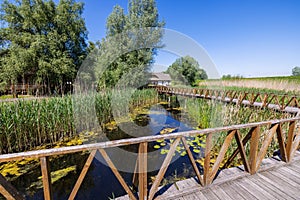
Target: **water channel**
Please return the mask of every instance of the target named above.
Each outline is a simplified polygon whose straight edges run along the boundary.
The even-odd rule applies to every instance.
[[[110,140],[131,137],[128,133],[128,127],[132,127],[134,131],[138,131],[140,136],[163,134],[192,130],[191,124],[186,121],[187,118],[177,105],[163,104],[158,104],[150,107],[148,113],[138,115],[134,122],[135,126],[123,124],[116,129],[106,131],[106,136]],[[94,199],[101,200],[112,199],[119,196],[125,195],[126,193],[98,151],[77,194],[76,199]],[[60,173],[68,172],[65,175],[53,184],[53,199],[67,199],[77,179],[88,156],[88,153],[78,153],[54,158],[50,160],[52,172],[57,170],[66,169]],[[132,145],[126,147],[110,149],[106,149],[108,154],[119,170],[124,179],[131,188],[136,188],[132,184],[133,174],[135,166],[136,154],[138,145]],[[169,183],[194,175],[190,162],[182,145],[179,145],[164,178],[163,183],[167,188]],[[37,199],[35,200],[43,199],[43,191],[41,185],[39,164],[27,173],[12,181],[13,185],[27,195],[27,199]],[[158,141],[148,144],[148,150],[149,154],[148,159],[148,169],[150,170],[148,174],[149,183],[149,187],[157,174],[169,148],[171,141]],[[190,148],[196,156],[200,156],[202,150]],[[188,141],[197,143],[196,139],[191,137]]]

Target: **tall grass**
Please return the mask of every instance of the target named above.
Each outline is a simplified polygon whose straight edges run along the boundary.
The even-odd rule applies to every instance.
[[[27,101],[20,100],[15,102],[0,102],[0,153],[9,153],[27,150],[43,145],[50,145],[54,143],[77,135],[79,131],[89,130],[95,127],[99,127],[113,119],[113,115],[112,102],[114,102],[115,109],[127,107],[130,111],[136,106],[146,104],[153,100],[157,97],[156,91],[148,89],[149,90],[126,91],[112,90],[93,94],[85,95],[69,96]]]
[[[298,95],[300,94],[300,90],[299,86],[300,82],[300,77],[298,76],[288,76],[286,77],[273,77],[251,78],[230,79],[220,80],[211,80],[203,81],[199,83],[199,86],[214,87],[216,86],[223,87],[226,89],[231,89],[240,91],[241,90],[265,92],[270,92],[278,94],[282,94],[286,93],[294,95]]]
[[[269,109],[262,109],[250,107],[242,106],[237,106],[233,104],[226,104],[216,101],[209,101],[202,99],[186,99],[186,103],[185,110],[187,114],[195,123],[200,129],[226,126],[256,122],[265,121],[275,119],[289,118],[294,116],[290,114]],[[221,133],[214,134],[213,141],[213,156],[217,156],[225,139],[227,135],[226,131]],[[272,142],[268,150],[267,156],[272,155],[279,147],[275,137],[275,142]],[[228,158],[237,147],[237,143],[233,140],[232,144],[226,153],[225,159]],[[242,129],[240,132],[243,138],[249,131],[249,129]],[[233,165],[237,165],[241,164],[241,159],[237,157]],[[269,127],[261,127],[261,132],[266,131]],[[266,135],[261,134],[260,140],[263,141]],[[247,143],[246,148],[246,152],[249,153],[249,146]],[[282,128],[286,133],[288,127],[283,126]]]

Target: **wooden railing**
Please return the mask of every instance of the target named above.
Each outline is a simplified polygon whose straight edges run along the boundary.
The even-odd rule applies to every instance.
[[[223,127],[174,133],[170,134],[143,137],[127,139],[75,146],[34,151],[11,154],[0,155],[0,162],[14,161],[29,158],[39,158],[40,162],[44,192],[44,198],[48,200],[52,199],[51,179],[50,174],[49,157],[79,152],[88,151],[89,155],[84,166],[68,199],[74,199],[98,150],[118,180],[131,199],[152,200],[155,196],[166,171],[171,162],[174,153],[178,145],[183,145],[199,181],[200,186],[206,186],[212,183],[218,171],[222,168],[230,165],[230,164],[239,153],[244,166],[245,171],[251,174],[256,173],[265,157],[273,138],[278,145],[280,150],[282,160],[286,162],[290,162],[299,146],[300,138],[300,133],[298,125],[300,117],[295,118],[276,120]],[[131,145],[138,144],[139,146],[137,157],[137,161],[138,189],[138,194],[134,193],[125,181],[106,152],[106,149],[116,147]],[[170,140],[170,148],[155,179],[150,188],[149,187],[147,172],[148,161],[147,156],[148,148],[148,144],[158,140]],[[206,142],[203,170],[205,171],[201,174],[186,138],[200,136],[204,138]],[[9,199],[24,199],[24,197],[17,192],[10,183],[6,182],[1,175],[0,182],[0,193]],[[211,162],[212,151],[215,151],[213,144],[213,136],[226,133],[225,137],[217,157],[213,165]],[[234,139],[236,141],[237,147],[228,159],[224,160],[226,152]],[[245,147],[250,146],[249,152]],[[243,138],[241,133],[245,133]],[[226,163],[222,166],[221,167],[221,163]]]
[[[218,100],[229,103],[244,104],[244,105],[255,106],[265,108],[270,108],[289,112],[293,112],[295,113],[299,111],[300,106],[299,101],[300,103],[300,97],[288,95],[281,95],[270,93],[248,92],[244,91],[222,90],[207,89],[191,88],[181,88],[161,86],[156,86],[157,91],[163,93],[201,98]]]

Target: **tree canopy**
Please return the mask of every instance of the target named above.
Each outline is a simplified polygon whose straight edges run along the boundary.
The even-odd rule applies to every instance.
[[[300,67],[297,67],[297,66],[293,68],[292,71],[292,75],[295,76],[300,76]]]
[[[185,56],[177,59],[176,60],[167,70],[167,73],[170,74],[173,83],[178,84],[183,84],[196,85],[197,81],[206,79],[208,78],[207,74],[205,70],[200,68],[199,63],[193,58],[189,56]]]
[[[1,14],[0,18],[1,22],[5,26],[0,28],[0,52],[1,56],[0,63],[0,82],[8,84],[9,83],[13,84],[22,79],[28,78],[30,84],[38,84],[42,85],[47,89],[46,93],[51,93],[54,89],[63,93],[65,84],[69,81],[71,82],[75,77],[78,69],[87,53],[87,32],[84,19],[82,17],[83,7],[83,3],[78,3],[73,0],[60,0],[58,4],[51,0],[21,0],[11,1],[5,0],[1,6]]]
[[[128,14],[124,14],[124,9],[118,5],[115,6],[112,12],[107,19],[106,29],[106,38],[101,41],[100,46],[100,60],[98,60],[97,80],[99,88],[114,87],[120,84],[120,80],[122,79],[122,85],[136,85],[140,84],[147,79],[146,75],[149,70],[151,65],[154,61],[154,56],[156,53],[157,49],[161,47],[161,40],[163,33],[162,28],[165,23],[159,20],[158,13],[155,0],[130,0],[128,6]]]

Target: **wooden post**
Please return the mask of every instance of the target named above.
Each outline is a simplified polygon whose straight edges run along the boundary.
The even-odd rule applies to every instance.
[[[140,143],[139,147],[138,160],[139,182],[139,200],[147,200],[147,189],[148,185],[147,180],[147,151],[148,143],[146,142],[142,142],[144,143]]]
[[[41,157],[40,160],[42,176],[43,185],[44,193],[44,199],[47,200],[52,200],[52,190],[51,179],[49,167],[49,162],[48,157]]]
[[[289,126],[288,135],[286,147],[287,157],[287,161],[290,162],[292,158],[292,148],[293,150],[292,146],[293,146],[294,135],[296,123],[297,122],[294,121],[290,122]]]
[[[259,126],[252,128],[251,132],[252,132],[250,143],[250,174],[254,174],[256,173],[256,169],[257,153],[258,149],[259,135]]]
[[[210,159],[211,155],[212,139],[212,133],[208,133],[210,134],[207,134],[206,139],[205,155],[204,164],[204,184],[206,187],[209,183],[210,177]]]

